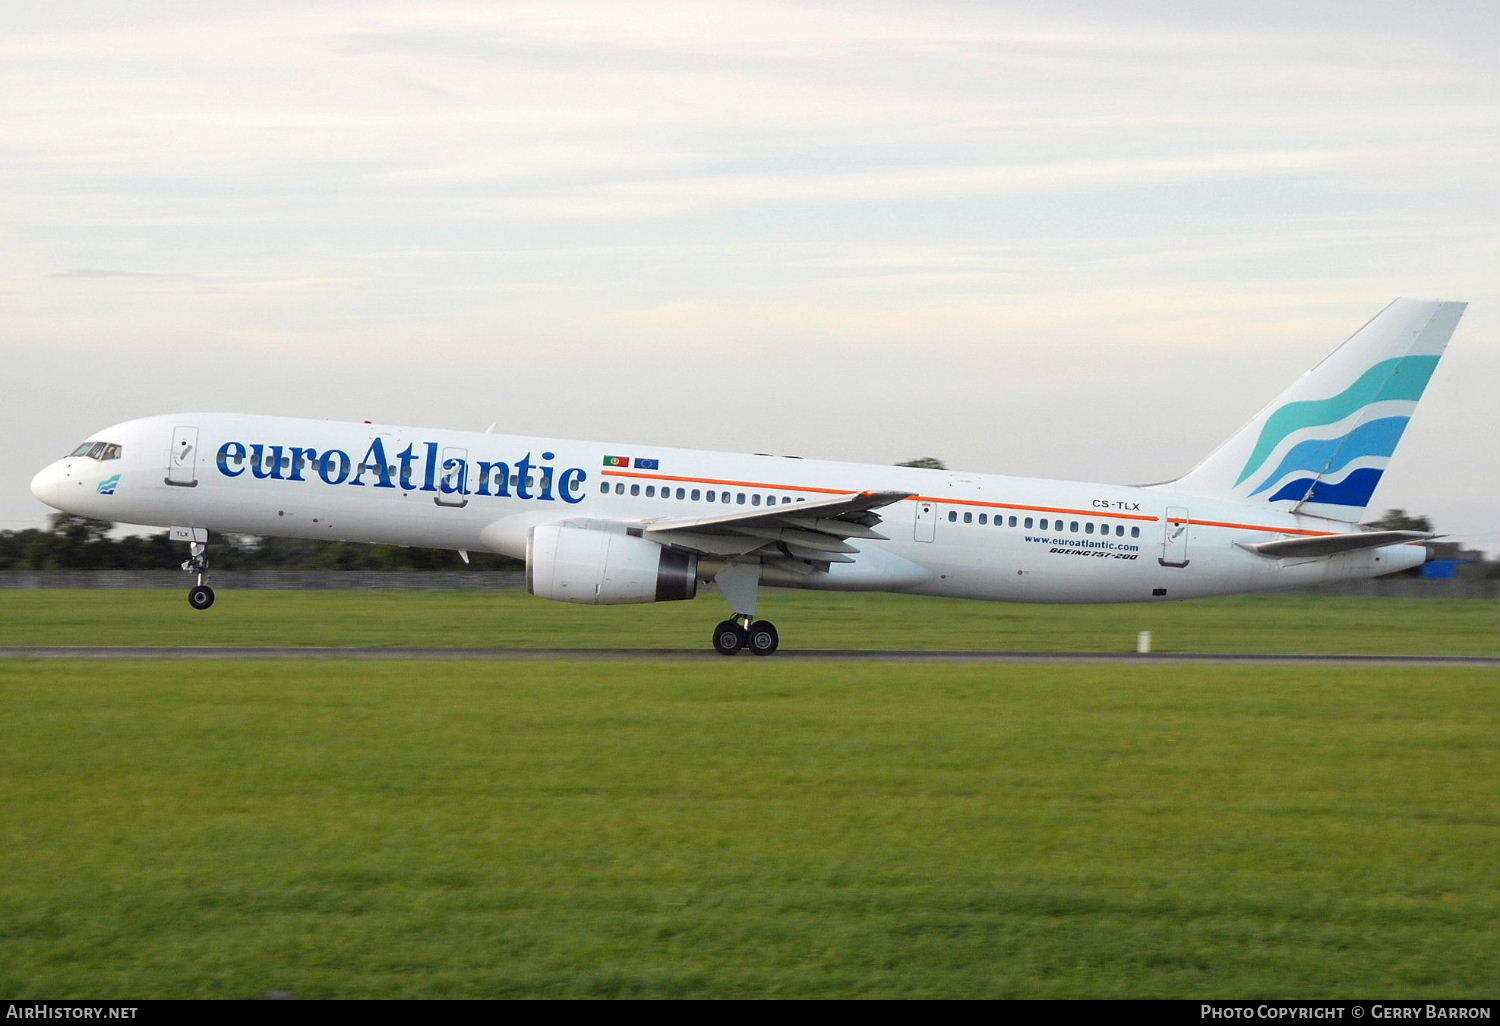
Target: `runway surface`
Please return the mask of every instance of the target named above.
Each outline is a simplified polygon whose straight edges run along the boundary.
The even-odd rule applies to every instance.
[[[272,660],[415,660],[536,661],[545,660],[717,662],[725,658],[710,650],[646,649],[575,649],[257,647],[0,646],[0,660],[181,660],[185,659]],[[839,650],[813,651],[780,650],[766,662],[857,662],[1018,664],[1031,663],[1168,664],[1210,663],[1218,664],[1500,667],[1500,657],[1466,657],[1371,655],[1112,653]],[[744,653],[734,658],[757,660],[755,656]]]

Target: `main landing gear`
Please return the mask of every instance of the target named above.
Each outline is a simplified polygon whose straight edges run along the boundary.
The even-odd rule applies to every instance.
[[[713,579],[735,611],[731,618],[721,622],[714,630],[713,641],[715,650],[723,655],[732,656],[747,648],[752,654],[763,656],[773,654],[779,646],[779,634],[772,622],[754,619],[761,568],[758,563],[735,563],[731,562],[719,570]]]
[[[764,656],[774,653],[779,646],[779,634],[775,626],[769,621],[753,621],[749,615],[738,615],[734,618],[723,621],[715,628],[713,642],[716,651],[723,655],[734,655],[747,648],[752,654]]]
[[[196,610],[205,610],[214,604],[215,592],[206,583],[208,563],[205,543],[195,541],[190,543],[190,558],[182,564],[182,571],[196,574],[197,584],[188,591],[188,603]]]

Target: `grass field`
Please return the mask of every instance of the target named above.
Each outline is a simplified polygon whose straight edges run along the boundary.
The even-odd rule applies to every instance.
[[[1500,706],[1494,669],[794,663],[750,658],[702,662],[0,662],[0,997],[352,997],[1149,997],[1494,998],[1500,973]],[[121,643],[122,619],[135,643],[510,644],[522,632],[533,646],[682,646],[669,626],[642,638],[633,621],[573,632],[533,611],[594,614],[508,596],[230,594],[205,617],[171,595],[3,594],[5,643]],[[1382,629],[1374,606],[1281,599],[1181,605],[1179,650],[1250,644],[1290,650],[1341,623],[1361,650],[1493,650],[1493,603],[1459,603],[1451,616],[1412,609]],[[1050,619],[956,621],[957,603],[792,608],[778,597],[769,612],[829,647],[875,647],[870,622],[896,624],[933,647],[1049,648],[1024,632],[1072,629],[1072,648],[1100,650],[1086,626],[1124,628],[1123,609],[1042,610]],[[1487,649],[1469,635],[1488,605]]]
[[[1500,602],[1478,600],[1413,600],[1256,596],[1153,605],[1048,606],[1000,604],[891,595],[837,595],[770,589],[763,594],[761,615],[778,622],[785,649],[881,649],[1132,652],[1139,631],[1150,629],[1157,652],[1469,655],[1500,656]],[[595,608],[549,602],[518,592],[225,592],[208,612],[190,610],[181,591],[0,591],[0,645],[246,645],[539,648],[642,648],[706,650],[713,625],[729,611],[717,594],[689,602]]]

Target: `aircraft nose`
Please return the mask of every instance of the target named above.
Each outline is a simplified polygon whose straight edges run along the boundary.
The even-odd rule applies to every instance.
[[[53,463],[45,468],[35,475],[30,484],[30,490],[35,497],[44,503],[54,508],[60,508],[61,463]]]

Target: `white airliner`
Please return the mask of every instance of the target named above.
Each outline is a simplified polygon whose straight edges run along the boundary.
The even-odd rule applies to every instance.
[[[366,542],[501,553],[525,560],[528,590],[540,597],[588,605],[692,599],[702,582],[716,582],[733,611],[712,633],[718,652],[770,654],[780,645],[777,629],[755,615],[761,585],[837,591],[883,591],[1012,602],[1097,603],[1182,599],[1367,578],[1415,566],[1424,561],[1421,532],[1364,530],[1357,526],[1466,304],[1402,299],[1389,306],[1181,479],[1133,487],[523,436],[217,413],[156,415],[111,426],[37,474],[30,489],[50,507],[102,520],[164,527],[189,546],[190,605],[206,610],[215,600],[206,580],[209,531]]]

